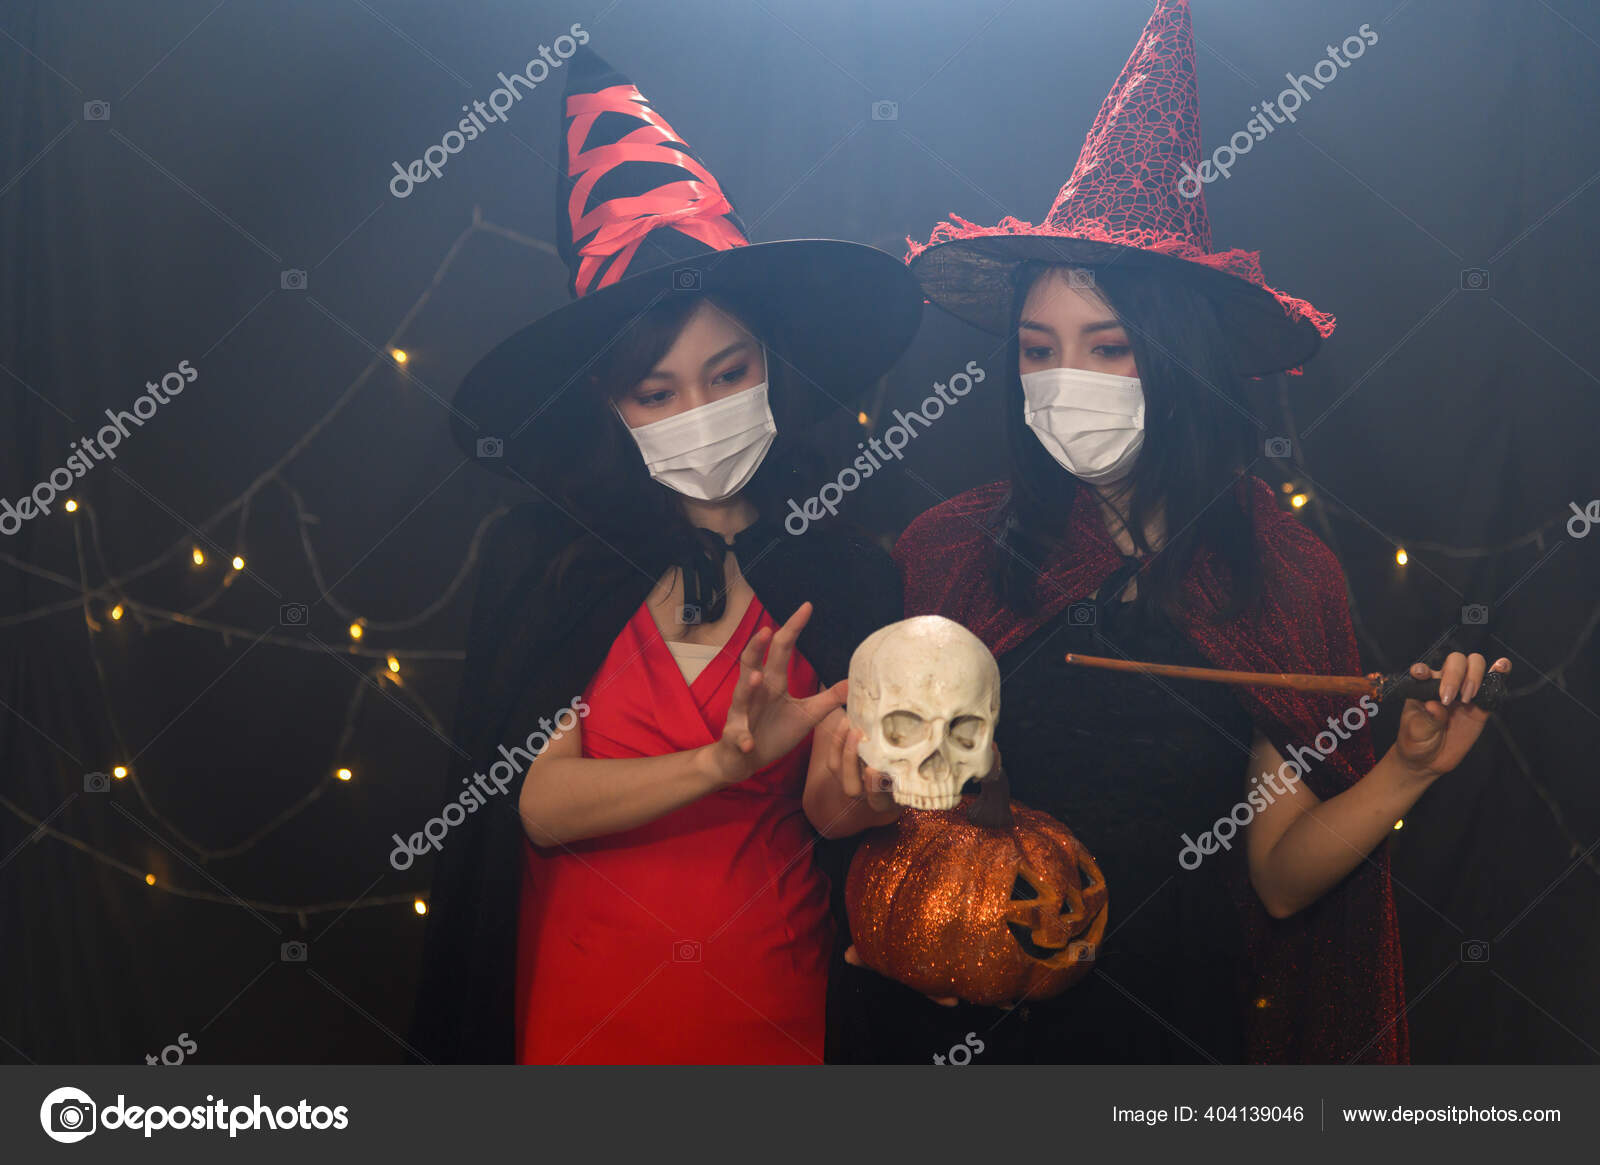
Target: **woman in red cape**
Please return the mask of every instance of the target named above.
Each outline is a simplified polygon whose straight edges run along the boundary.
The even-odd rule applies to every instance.
[[[1003,679],[997,739],[1014,796],[1063,820],[1093,852],[1109,885],[1110,925],[1092,975],[1057,999],[1000,1012],[961,1005],[948,1012],[860,969],[835,988],[833,1037],[840,1059],[928,1061],[976,1033],[986,1062],[1406,1062],[1408,1050],[1399,946],[1385,837],[1432,781],[1459,764],[1487,716],[1471,703],[1486,670],[1483,657],[1451,654],[1439,672],[1441,701],[1406,704],[1394,746],[1375,762],[1368,727],[1375,702],[1082,670],[1064,664],[1066,652],[1251,671],[1350,674],[1360,671],[1341,570],[1332,555],[1249,471],[1264,452],[1242,390],[1246,378],[1298,369],[1332,330],[1333,318],[1264,285],[1257,254],[1214,251],[1202,191],[1184,188],[1201,155],[1191,27],[1185,0],[1162,0],[1094,123],[1072,175],[1042,224],[945,222],[911,256],[928,301],[1006,339],[1005,413],[1011,477],[955,497],[913,521],[894,550],[905,579],[905,614],[942,614],[971,628],[997,656]],[[831,720],[843,788],[860,789],[855,743],[841,712]]]

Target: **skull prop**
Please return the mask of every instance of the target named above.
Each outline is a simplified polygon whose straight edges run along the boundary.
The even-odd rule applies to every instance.
[[[851,722],[863,735],[859,754],[867,764],[888,774],[894,782],[893,797],[899,804],[919,809],[944,810],[958,805],[963,785],[970,779],[983,779],[989,774],[993,758],[991,743],[999,706],[1000,677],[996,661],[980,639],[959,624],[940,615],[909,618],[876,630],[859,645],[850,661],[848,711]]]

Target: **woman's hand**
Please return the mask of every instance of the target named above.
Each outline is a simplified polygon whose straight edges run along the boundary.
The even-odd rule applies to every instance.
[[[894,823],[901,809],[892,799],[892,781],[886,774],[862,765],[858,753],[861,734],[853,728],[844,709],[835,709],[815,728],[802,803],[808,820],[824,838],[840,838]]]
[[[855,800],[863,800],[873,813],[898,815],[898,807],[892,797],[893,781],[889,775],[862,763],[859,754],[859,747],[864,735],[851,723],[844,709],[832,714],[817,727],[814,748],[820,751],[828,777],[837,782],[845,797]]]
[[[1439,671],[1419,662],[1412,665],[1409,673],[1418,680],[1432,677],[1440,679],[1440,699],[1427,701],[1406,700],[1393,750],[1404,766],[1417,777],[1429,781],[1456,768],[1480,736],[1489,713],[1471,704],[1480,687],[1486,670],[1509,673],[1512,665],[1504,656],[1487,669],[1483,655],[1474,653],[1470,657],[1458,652],[1450,654]]]
[[[797,640],[814,608],[806,601],[777,632],[764,627],[753,636],[740,656],[740,674],[731,702],[721,739],[704,750],[713,781],[720,786],[738,783],[789,753],[826,717],[845,702],[846,680],[803,699],[795,699],[788,691],[788,665]]]

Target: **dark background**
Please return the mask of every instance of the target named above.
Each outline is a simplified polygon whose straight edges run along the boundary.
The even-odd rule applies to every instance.
[[[390,869],[391,832],[411,832],[439,806],[477,530],[518,492],[463,459],[449,440],[443,403],[475,356],[565,298],[565,272],[552,253],[559,72],[402,201],[387,179],[551,40],[578,21],[718,173],[757,240],[822,234],[901,249],[951,210],[981,222],[1042,217],[1152,6],[1147,0],[781,0],[538,4],[312,0],[10,3],[0,17],[0,408],[5,409],[0,496],[15,499],[66,459],[69,444],[186,358],[200,377],[75,487],[84,508],[33,520],[0,545],[0,1062],[138,1062],[187,1036],[205,1062],[402,1061],[429,871]],[[1339,329],[1304,377],[1261,385],[1261,438],[1293,438],[1296,462],[1260,460],[1253,471],[1311,495],[1302,515],[1338,552],[1351,583],[1367,667],[1399,668],[1453,631],[1513,660],[1523,698],[1492,723],[1469,761],[1431,790],[1392,839],[1417,1061],[1600,1061],[1596,752],[1600,538],[1574,539],[1563,523],[1600,492],[1595,465],[1597,339],[1592,317],[1600,148],[1590,102],[1600,80],[1600,14],[1583,0],[1196,0],[1206,152],[1365,22],[1381,39],[1207,192],[1218,246],[1260,248],[1269,281],[1339,316]],[[912,445],[902,466],[849,495],[849,516],[887,535],[942,497],[999,475],[997,395],[985,385]],[[995,343],[930,309],[918,344],[892,375],[878,410],[912,406],[970,359],[998,372]],[[84,773],[133,766],[108,792],[84,792]],[[307,623],[283,625],[280,606],[306,603]],[[1460,626],[1467,604],[1487,605],[1488,623]],[[84,102],[104,99],[110,120],[84,120]],[[1463,289],[1467,268],[1487,269],[1488,288]],[[280,959],[290,941],[309,944],[304,964]],[[848,449],[857,435],[846,417],[830,436]],[[284,269],[307,271],[304,290],[282,288]],[[873,119],[876,101],[897,102],[896,120]],[[357,652],[345,628],[369,620]]]

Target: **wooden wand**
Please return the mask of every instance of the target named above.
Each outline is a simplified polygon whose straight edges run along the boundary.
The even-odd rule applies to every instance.
[[[1307,674],[1263,673],[1151,663],[1067,653],[1065,659],[1068,664],[1111,670],[1247,686],[1282,688],[1305,692],[1370,696],[1381,702],[1391,697],[1431,701],[1439,700],[1439,679],[1431,677],[1418,679],[1405,672],[1386,675],[1378,673],[1361,676],[1334,676]],[[1503,672],[1485,671],[1479,690],[1472,699],[1472,705],[1492,712],[1509,697]]]

